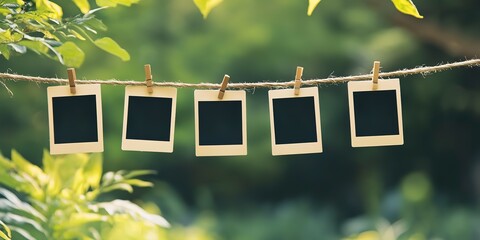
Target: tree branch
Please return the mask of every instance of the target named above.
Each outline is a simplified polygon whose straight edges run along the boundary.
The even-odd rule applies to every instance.
[[[409,16],[403,15],[396,12],[390,11],[379,6],[384,5],[384,2],[380,0],[370,0],[369,3],[375,8],[381,11],[386,18],[395,25],[399,26],[410,32],[414,36],[423,41],[436,46],[442,49],[447,53],[453,56],[458,56],[474,58],[480,56],[480,39],[475,39],[472,37],[453,29],[449,29],[436,22],[425,20],[416,19]]]

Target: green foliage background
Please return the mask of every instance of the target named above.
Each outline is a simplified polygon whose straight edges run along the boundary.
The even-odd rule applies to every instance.
[[[179,89],[178,95],[174,154],[127,152],[120,151],[124,87],[102,86],[105,137],[104,170],[152,169],[157,171],[154,188],[139,190],[131,200],[158,204],[164,217],[172,224],[171,234],[179,239],[260,239],[320,239],[358,239],[380,235],[385,239],[480,239],[478,207],[480,192],[479,126],[480,114],[480,69],[455,69],[426,77],[414,76],[401,78],[405,136],[405,146],[353,149],[350,145],[346,85],[320,86],[320,94],[324,150],[323,154],[276,157],[271,157],[267,90],[249,91],[247,98],[248,157],[196,158],[194,152],[193,89]],[[96,79],[134,79],[143,82],[143,64],[151,64],[155,81],[220,82],[224,73],[229,74],[233,82],[293,79],[296,65],[304,66],[304,79],[365,73],[370,71],[373,60],[380,60],[384,71],[457,60],[470,56],[479,55],[478,48],[470,48],[471,52],[456,51],[415,31],[424,22],[440,27],[434,35],[453,43],[464,37],[478,47],[480,17],[476,12],[480,5],[475,0],[426,2],[415,2],[425,20],[413,20],[413,28],[401,20],[411,18],[375,1],[323,1],[310,18],[305,13],[306,6],[290,0],[268,1],[224,1],[212,11],[206,21],[190,1],[143,1],[129,8],[116,8],[98,12],[99,16],[109,28],[109,35],[130,53],[131,60],[127,63],[112,57],[90,44],[78,43],[87,54],[83,66],[77,70],[77,78]],[[48,146],[46,86],[24,83],[6,83],[16,95],[11,99],[5,91],[0,96],[0,149],[6,155],[14,147],[27,158],[40,161],[43,149]],[[34,54],[27,54],[8,61],[1,59],[0,70],[29,75],[66,77],[65,67]],[[458,39],[445,34],[452,31],[457,33]],[[118,198],[129,198],[119,193]],[[429,24],[428,30],[436,30]]]

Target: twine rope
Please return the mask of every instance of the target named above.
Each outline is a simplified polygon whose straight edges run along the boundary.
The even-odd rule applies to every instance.
[[[422,76],[462,67],[480,67],[480,58],[451,63],[442,64],[434,66],[425,66],[388,72],[383,72],[379,73],[379,78],[387,78],[421,74]],[[4,81],[23,81],[34,82],[40,84],[68,84],[70,80],[59,78],[51,78],[28,76],[9,73],[0,73],[0,85],[4,86],[11,95],[13,95],[6,85]],[[339,77],[332,77],[307,80],[302,80],[302,85],[310,86],[314,85],[343,83],[353,81],[371,80],[373,75],[374,74],[362,74],[364,75],[359,75]],[[232,89],[244,89],[267,88],[281,88],[294,87],[295,81],[293,80],[288,82],[274,81],[234,83],[230,83],[227,88]],[[219,83],[196,83],[174,82],[154,82],[153,85],[156,86],[182,88],[209,89],[218,89],[222,85]],[[123,85],[136,86],[146,86],[146,81],[123,80],[111,79],[109,80],[75,80],[76,83],[83,84]]]

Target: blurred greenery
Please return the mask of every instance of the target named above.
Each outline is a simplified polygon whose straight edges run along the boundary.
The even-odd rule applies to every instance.
[[[83,239],[94,240],[107,239],[119,239],[118,235],[126,233],[124,229],[125,225],[132,225],[132,231],[126,232],[138,238],[148,239],[159,238],[160,227],[170,227],[169,223],[161,216],[149,213],[134,203],[126,200],[115,200],[111,201],[101,200],[104,195],[115,190],[121,190],[133,193],[133,186],[142,187],[150,187],[151,183],[138,179],[138,177],[154,173],[149,170],[145,170],[108,172],[103,175],[102,168],[102,159],[100,154],[73,154],[53,157],[45,150],[43,158],[43,168],[38,167],[25,159],[17,152],[13,150],[11,160],[7,159],[0,155],[0,183],[14,192],[0,186],[0,217],[7,233],[0,236],[6,240],[8,235],[15,239],[38,240],[54,240]],[[12,230],[13,234],[4,226],[9,226]],[[136,228],[142,229],[136,233]]]
[[[193,89],[182,89],[178,91],[174,154],[130,152],[120,150],[124,91],[123,87],[103,86],[105,158],[104,167],[108,172],[123,169],[152,169],[159,173],[149,180],[156,182],[153,188],[139,190],[132,196],[116,193],[113,197],[131,200],[160,211],[173,227],[161,231],[165,239],[440,239],[480,239],[480,198],[480,85],[478,68],[464,68],[427,76],[409,76],[401,79],[405,145],[391,147],[351,148],[346,85],[319,85],[324,154],[271,157],[267,90],[257,89],[247,92],[248,156],[196,158],[194,152]],[[116,8],[97,13],[109,28],[109,35],[130,53],[131,61],[125,63],[85,43],[77,44],[87,53],[83,66],[77,70],[78,79],[132,79],[144,81],[143,64],[152,64],[154,81],[220,82],[225,73],[230,74],[232,82],[275,80],[285,81],[293,79],[296,65],[305,67],[303,79],[369,73],[373,60],[381,60],[383,72],[480,56],[480,17],[477,13],[480,3],[474,0],[425,2],[415,1],[425,19],[418,20],[395,11],[390,5],[378,0],[352,1],[323,1],[309,18],[305,13],[306,5],[291,0],[265,1],[225,1],[212,12],[206,21],[190,1],[145,1],[127,8]],[[12,97],[0,88],[0,150],[6,154],[14,147],[28,159],[38,160],[48,144],[46,86],[17,82],[6,82],[16,96]],[[0,71],[47,77],[66,77],[65,67],[31,53],[8,60],[1,59]],[[144,231],[140,225],[131,231]]]

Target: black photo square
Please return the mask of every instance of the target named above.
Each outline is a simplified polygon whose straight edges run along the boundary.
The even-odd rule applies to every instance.
[[[301,143],[310,142],[317,142],[317,129],[315,116],[314,97],[299,97],[297,98],[285,98],[273,99],[273,109],[275,133],[275,144],[281,144]]]
[[[98,140],[96,97],[95,95],[86,95],[84,96],[55,97],[52,99],[53,103],[53,119],[55,144],[90,142],[97,142]]]
[[[319,98],[318,87],[310,87],[308,88],[301,88],[298,94],[294,94],[294,89],[288,89],[272,90],[268,91],[269,99],[270,122],[271,130],[272,155],[276,156],[279,155],[305,154],[319,153],[323,152],[321,134]]]
[[[170,139],[171,124],[172,104],[172,98],[151,97],[131,96],[129,98],[127,123],[126,138],[129,139],[145,140],[160,141],[169,141]]]
[[[365,136],[388,135],[398,135],[399,133],[396,94],[396,90],[382,90],[378,91],[367,91],[353,92],[355,113],[356,136]]]
[[[198,101],[199,127],[199,141],[200,145],[239,145],[243,143],[242,116],[242,101]]]

